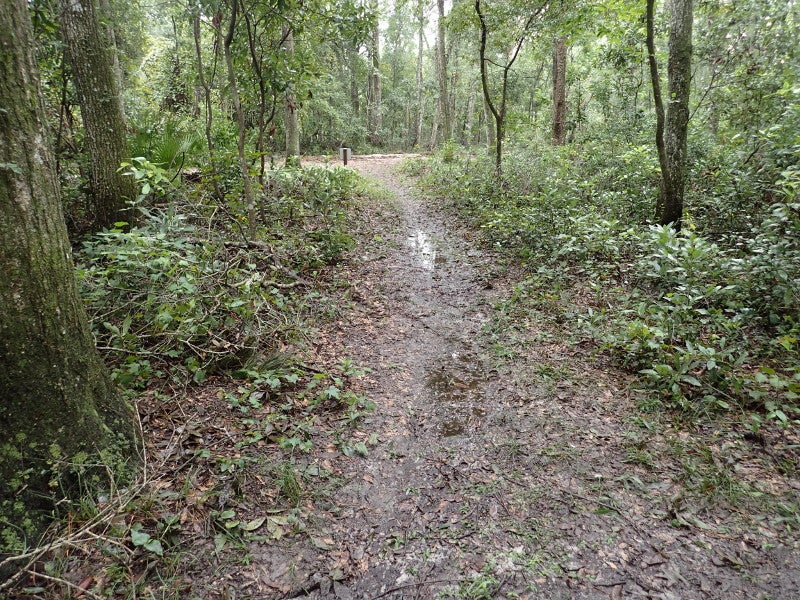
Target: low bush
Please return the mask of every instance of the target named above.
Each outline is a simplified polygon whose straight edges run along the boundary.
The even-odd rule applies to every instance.
[[[237,241],[244,216],[235,210],[200,201],[187,202],[164,180],[156,191],[149,177],[139,177],[141,224],[128,230],[114,229],[85,238],[77,253],[79,282],[99,348],[113,360],[115,378],[126,387],[142,387],[152,377],[172,377],[182,381],[202,381],[211,371],[243,367],[254,355],[273,353],[279,341],[291,337],[305,301],[299,289],[308,283],[302,274],[337,260],[353,243],[345,229],[347,210],[357,184],[357,177],[347,169],[284,169],[272,174],[280,193],[265,197],[262,206],[262,227],[257,240]],[[149,196],[157,192],[160,207],[145,207]]]
[[[593,142],[587,146],[512,150],[500,178],[487,158],[459,155],[444,161],[440,155],[414,167],[428,193],[449,202],[481,228],[486,242],[517,260],[530,273],[518,287],[541,288],[514,292],[518,302],[527,302],[554,290],[588,290],[604,296],[603,306],[577,306],[566,311],[574,316],[568,335],[589,336],[624,367],[638,373],[650,400],[693,417],[722,410],[737,411],[755,429],[767,418],[785,425],[800,420],[800,355],[798,351],[800,299],[800,213],[800,172],[795,168],[786,169],[770,186],[759,180],[757,187],[738,186],[744,194],[760,189],[766,196],[749,200],[722,180],[727,180],[719,161],[713,179],[703,176],[711,159],[698,161],[688,190],[686,227],[682,233],[649,223],[658,184],[657,162],[652,148]],[[720,226],[733,224],[744,229],[719,232]],[[745,206],[751,208],[746,216],[739,215]],[[564,324],[564,315],[553,322]]]

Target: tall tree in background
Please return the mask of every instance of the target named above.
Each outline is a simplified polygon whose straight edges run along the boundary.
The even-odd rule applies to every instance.
[[[381,144],[380,133],[382,126],[382,84],[380,70],[380,25],[377,16],[377,2],[373,2],[373,9],[375,16],[375,22],[369,45],[370,67],[368,79],[368,101],[367,114],[369,143],[377,146]]]
[[[453,136],[452,119],[448,86],[448,58],[446,48],[446,30],[444,0],[437,0],[438,17],[437,22],[436,66],[439,94],[439,113],[441,117],[442,137],[443,141],[449,141]]]
[[[251,240],[256,237],[256,213],[255,198],[252,187],[252,180],[249,173],[249,165],[246,155],[245,145],[246,137],[245,120],[231,49],[238,16],[239,0],[231,0],[231,12],[228,30],[224,39],[224,54],[228,77],[229,87],[234,106],[238,130],[237,143],[237,152],[248,219],[248,235]]]
[[[299,107],[295,93],[295,84],[290,81],[287,85],[284,96],[284,119],[285,141],[285,158],[287,166],[300,164],[300,133],[298,111]],[[282,48],[285,53],[285,60],[289,63],[294,60],[295,47],[294,40],[294,33],[291,24],[287,23],[283,27],[283,39]]]
[[[125,129],[125,123],[118,79],[114,69],[113,46],[107,35],[108,29],[102,26],[99,6],[96,0],[59,0],[61,32],[78,96],[85,133],[85,142],[91,161],[90,188],[94,211],[94,224],[98,227],[110,226],[117,221],[131,221],[133,217],[125,203],[136,198],[136,187],[133,179],[119,172],[120,163],[130,158]]]
[[[568,51],[566,41],[564,37],[558,37],[555,42],[553,57],[553,95],[552,93],[553,106],[552,141],[554,145],[563,145],[566,140],[566,115],[567,111],[566,96],[566,75]]]
[[[211,84],[206,77],[202,54],[201,35],[201,12],[198,6],[192,16],[194,46],[195,52],[197,76],[204,93],[204,105],[205,125],[204,129],[208,152],[208,158],[215,198],[220,202],[224,196],[219,181],[215,148],[212,133],[213,121],[212,88]],[[218,31],[218,23],[215,27],[215,32]]]
[[[96,350],[76,284],[70,246],[63,217],[54,160],[44,123],[44,110],[33,54],[31,23],[26,0],[6,0],[0,3],[0,120],[0,268],[4,276],[0,281],[0,502],[0,522],[24,523],[22,512],[52,511],[56,500],[83,492],[63,469],[69,467],[81,469],[90,465],[114,467],[137,460],[138,442],[133,411],[123,402]],[[92,481],[86,474],[81,483]]]
[[[661,184],[657,212],[658,221],[664,225],[670,225],[679,230],[681,226],[687,169],[687,139],[691,82],[692,34],[693,6],[692,0],[671,0],[669,6],[668,77],[668,104],[665,112],[660,87],[660,77],[655,53],[654,24],[655,0],[647,0],[646,14],[648,59],[650,67],[657,121],[656,142],[661,170]]]
[[[479,61],[482,87],[485,104],[494,119],[495,125],[494,131],[495,139],[495,168],[497,173],[501,173],[502,165],[502,147],[505,135],[505,122],[507,109],[509,72],[518,57],[523,44],[535,21],[538,17],[547,7],[546,3],[536,8],[525,21],[507,56],[505,64],[500,64],[488,57],[487,50],[489,31],[488,20],[482,9],[481,0],[475,0],[474,7],[480,22],[479,53]],[[493,101],[489,83],[488,68],[489,63],[501,68],[502,80],[498,103]]]
[[[424,14],[425,10],[425,0],[417,0],[416,12],[418,31],[418,41],[416,67],[416,96],[417,102],[416,125],[415,139],[413,145],[421,145],[422,141],[424,118],[424,92],[423,65],[425,34],[425,18]]]

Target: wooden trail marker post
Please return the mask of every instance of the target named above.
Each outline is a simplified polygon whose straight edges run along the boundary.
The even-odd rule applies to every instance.
[[[348,161],[352,155],[352,152],[350,148],[342,147],[339,150],[339,155],[341,160],[343,161],[343,165],[346,166],[348,165]]]

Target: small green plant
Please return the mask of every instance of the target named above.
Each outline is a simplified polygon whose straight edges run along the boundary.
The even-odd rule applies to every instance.
[[[124,171],[124,174],[133,178],[139,189],[139,193],[137,198],[133,204],[141,207],[145,200],[151,197],[160,197],[166,194],[170,185],[170,181],[164,169],[143,157],[135,157],[129,162],[123,162],[120,166],[120,171]]]

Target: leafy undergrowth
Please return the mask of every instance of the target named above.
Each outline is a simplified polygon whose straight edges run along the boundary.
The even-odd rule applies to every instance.
[[[592,341],[621,365],[640,375],[640,387],[648,399],[691,419],[725,413],[741,419],[744,426],[757,433],[767,420],[788,428],[800,425],[800,280],[796,275],[800,266],[800,170],[790,168],[777,175],[773,187],[782,199],[768,206],[753,206],[738,225],[748,229],[720,234],[710,230],[716,223],[694,220],[691,206],[711,202],[705,197],[715,192],[697,185],[692,189],[685,232],[648,224],[648,201],[657,185],[655,165],[642,154],[642,148],[615,148],[551,149],[536,156],[522,152],[512,157],[499,183],[486,160],[440,156],[426,164],[410,165],[409,170],[425,171],[424,183],[438,198],[447,198],[480,227],[486,242],[516,258],[523,272],[508,308],[535,311],[573,341]]]
[[[441,153],[429,160],[410,161],[404,168],[418,177],[429,195],[454,207],[480,230],[486,244],[509,257],[509,270],[517,281],[508,297],[498,304],[488,331],[499,357],[515,360],[550,346],[552,355],[576,355],[601,365],[604,370],[622,369],[634,376],[629,390],[638,400],[637,411],[627,416],[631,427],[624,433],[631,463],[655,472],[674,471],[683,488],[677,506],[728,506],[753,528],[767,521],[791,537],[800,525],[800,504],[796,491],[797,464],[800,460],[800,280],[796,275],[800,267],[800,171],[790,168],[775,174],[771,202],[750,201],[751,208],[723,235],[718,230],[720,214],[731,220],[737,211],[728,204],[745,199],[718,197],[712,181],[696,176],[689,193],[687,225],[681,233],[648,223],[658,182],[655,160],[642,147],[597,146],[520,150],[510,155],[499,180],[487,159]],[[540,378],[581,379],[581,373],[548,373],[548,364],[535,360]],[[706,210],[715,203],[721,207],[716,213]],[[681,527],[679,509],[671,513]]]
[[[311,450],[323,448],[349,457],[368,454],[370,439],[356,433],[362,417],[373,409],[370,401],[355,391],[363,371],[343,356],[338,364],[321,368],[302,362],[302,347],[310,341],[315,324],[337,312],[325,290],[342,285],[328,271],[352,245],[352,210],[362,184],[351,170],[313,167],[277,171],[261,204],[258,236],[250,241],[242,237],[245,222],[236,206],[218,206],[200,191],[148,185],[154,174],[141,178],[143,201],[156,190],[159,204],[145,209],[138,227],[104,232],[84,240],[77,254],[79,278],[98,344],[129,399],[136,403],[145,440],[144,475],[134,486],[105,491],[63,509],[46,542],[21,549],[1,565],[17,572],[0,589],[9,598],[118,597],[179,597],[195,575],[204,575],[222,561],[248,561],[247,543],[307,534],[308,507],[334,493],[339,481],[334,472],[309,460]]]

